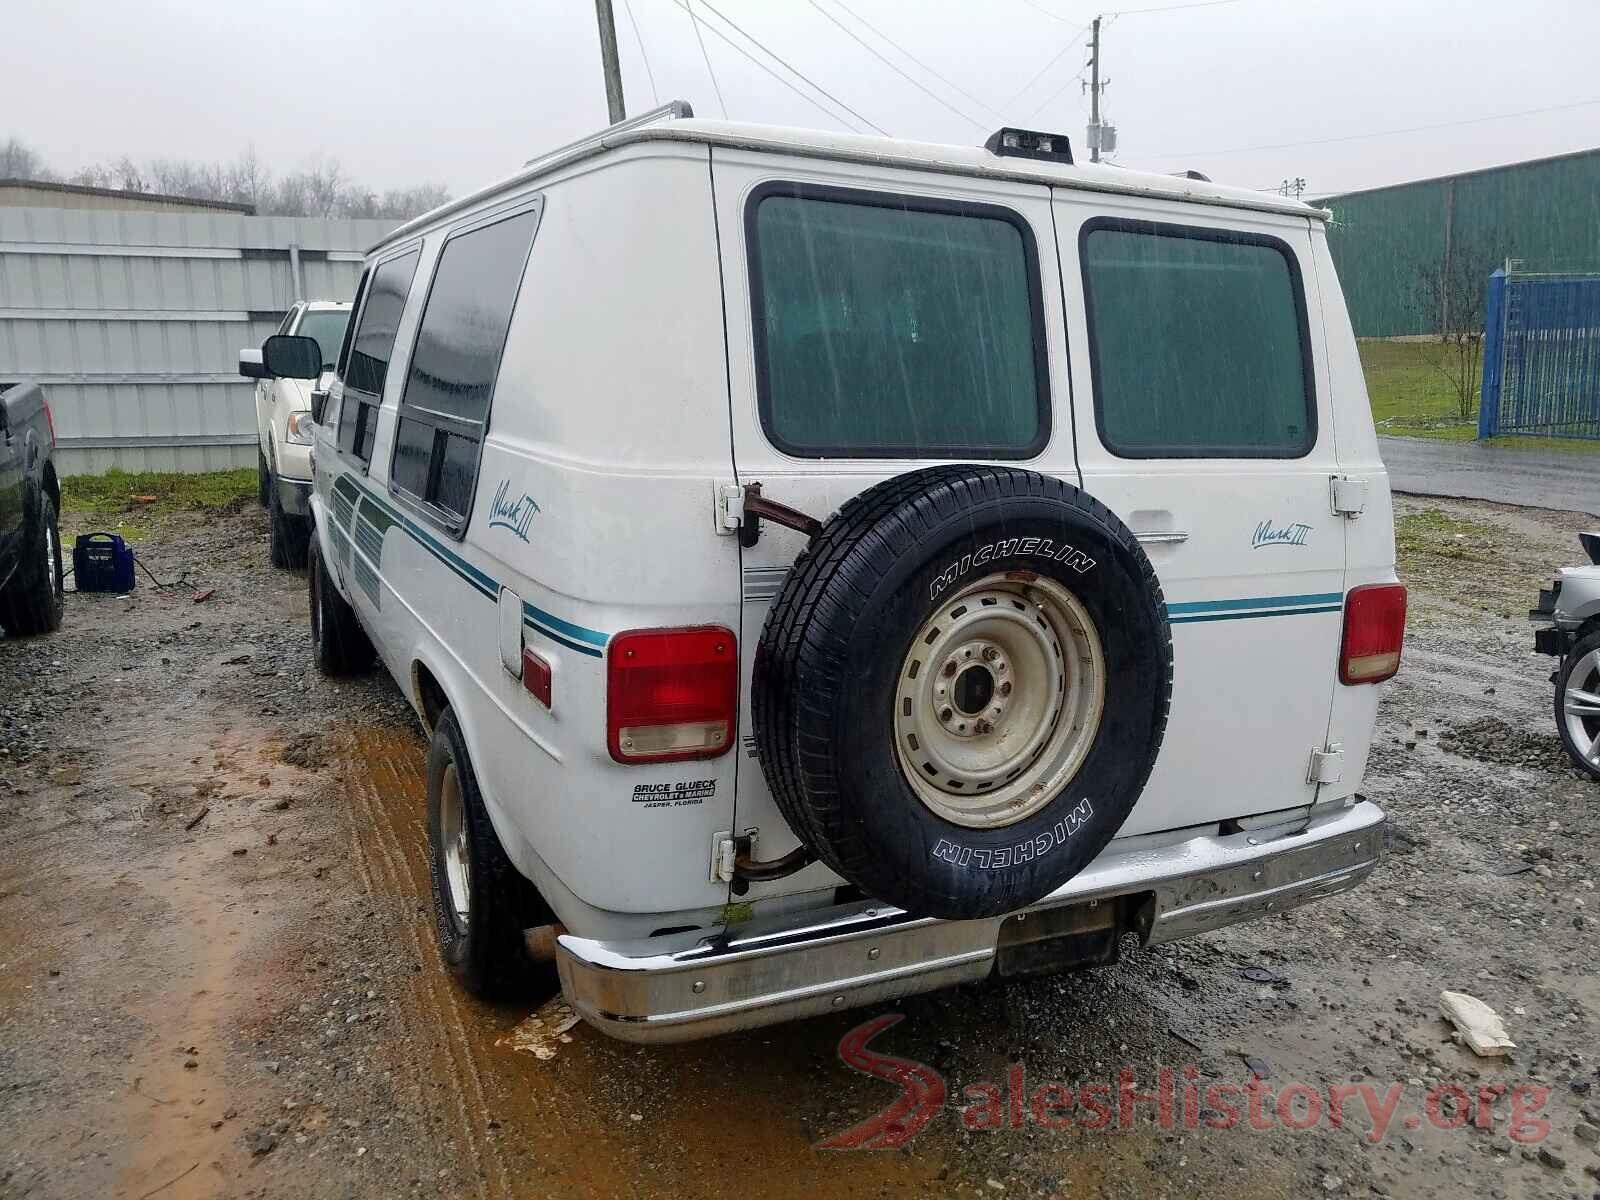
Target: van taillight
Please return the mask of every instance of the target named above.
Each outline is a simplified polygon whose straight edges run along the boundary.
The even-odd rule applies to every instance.
[[[1339,678],[1342,683],[1349,685],[1381,682],[1393,676],[1399,670],[1404,634],[1406,603],[1406,588],[1397,583],[1364,585],[1350,590],[1345,599],[1343,633],[1339,664]]]
[[[738,659],[735,635],[725,627],[705,626],[628,631],[613,638],[608,648],[607,732],[610,755],[622,763],[656,762],[715,757],[729,749],[736,718],[738,687]]]

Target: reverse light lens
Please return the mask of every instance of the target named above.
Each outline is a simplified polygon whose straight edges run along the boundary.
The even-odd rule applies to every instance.
[[[614,759],[623,763],[656,762],[715,757],[730,748],[735,721],[738,689],[738,655],[734,633],[724,627],[700,627],[630,631],[613,638],[608,649],[607,731],[609,752]]]
[[[1347,685],[1377,683],[1392,677],[1399,669],[1403,644],[1407,594],[1403,584],[1367,584],[1353,589],[1346,595],[1339,669],[1340,682]]]
[[[311,414],[307,412],[295,412],[289,414],[286,423],[286,440],[291,443],[299,445],[310,445],[312,441],[312,432],[314,425]]]

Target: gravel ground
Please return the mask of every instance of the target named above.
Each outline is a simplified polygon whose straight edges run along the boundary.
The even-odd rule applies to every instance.
[[[1588,1196],[1600,1189],[1600,1074],[1596,788],[1561,758],[1551,718],[1550,661],[1534,655],[1523,611],[1555,565],[1578,560],[1576,517],[1474,503],[1402,499],[1399,544],[1413,606],[1405,669],[1388,690],[1366,789],[1394,818],[1386,861],[1362,890],[1271,919],[1151,951],[1126,943],[1121,963],[1073,976],[971,987],[906,1001],[873,1048],[932,1066],[948,1085],[944,1108],[900,1149],[827,1152],[813,1144],[880,1110],[895,1089],[843,1066],[835,1048],[874,1008],[695,1045],[650,1049],[616,1044],[580,1026],[537,1058],[507,1045],[532,1006],[489,1007],[466,998],[445,977],[432,943],[421,818],[422,733],[386,676],[332,684],[310,670],[302,575],[266,567],[265,520],[253,506],[153,520],[141,549],[154,573],[183,586],[120,597],[71,596],[59,636],[0,645],[0,1197],[701,1195],[1191,1195]],[[1399,1089],[1381,1137],[1359,1099],[1307,1129],[1230,1127],[1206,1089],[1258,1077],[1266,1114],[1288,1086]],[[1437,1016],[1441,989],[1471,992],[1498,1010],[1518,1046],[1503,1060],[1476,1059]],[[1108,1085],[1111,1127],[1051,1129],[1020,1098],[1048,1082]],[[1115,1117],[1119,1070],[1149,1093],[1172,1069],[1180,1112],[1171,1123],[1140,1102],[1125,1129]],[[1428,1116],[1428,1088],[1464,1088]],[[1479,1088],[1526,1089],[1480,1106]]]

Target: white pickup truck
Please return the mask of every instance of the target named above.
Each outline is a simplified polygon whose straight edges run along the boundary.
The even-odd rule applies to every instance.
[[[310,467],[310,395],[317,378],[271,378],[264,373],[261,350],[249,347],[240,351],[239,374],[256,381],[255,402],[258,439],[259,500],[271,514],[270,559],[275,567],[301,567],[306,561],[311,474]],[[276,334],[304,336],[319,344],[323,369],[334,366],[352,312],[349,302],[312,301],[296,303],[285,316]]]

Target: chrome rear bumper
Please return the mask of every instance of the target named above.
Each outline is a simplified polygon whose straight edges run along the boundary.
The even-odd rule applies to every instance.
[[[558,939],[557,962],[565,997],[587,1021],[614,1037],[637,1042],[683,1041],[892,999],[986,978],[993,968],[1004,922],[1024,919],[1020,914],[975,921],[952,922],[910,917],[897,908],[867,902],[750,923],[709,936],[700,931],[611,944],[564,934]],[[1028,913],[1119,898],[1142,898],[1138,931],[1148,945],[1201,933],[1351,889],[1370,873],[1379,860],[1385,815],[1377,805],[1364,801],[1285,826],[1191,839],[1158,848],[1108,852]]]

